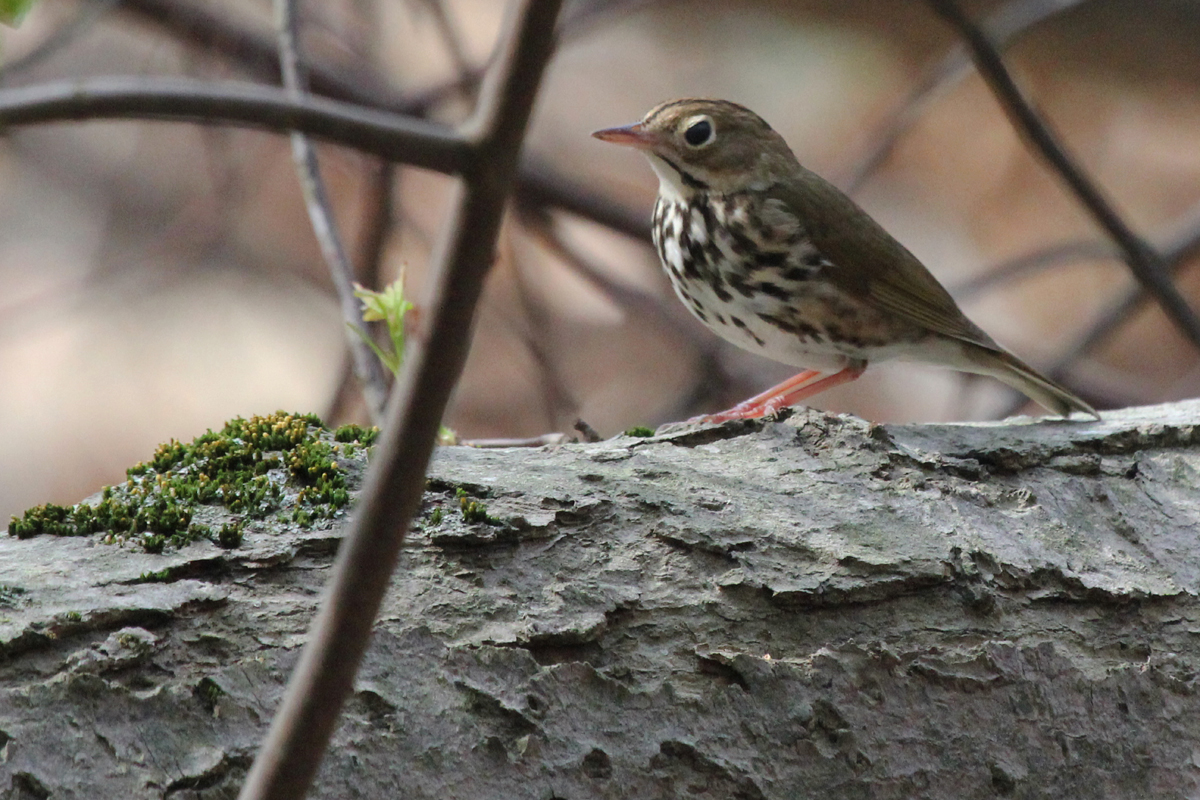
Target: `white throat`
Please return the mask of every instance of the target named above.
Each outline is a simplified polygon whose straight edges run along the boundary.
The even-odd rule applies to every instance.
[[[643,152],[660,181],[659,194],[672,201],[679,202],[687,202],[693,192],[684,185],[678,172],[664,160],[649,152]]]

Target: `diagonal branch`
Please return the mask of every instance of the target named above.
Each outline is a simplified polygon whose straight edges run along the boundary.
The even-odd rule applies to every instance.
[[[1016,129],[1064,181],[1100,227],[1104,229],[1122,251],[1125,260],[1134,276],[1150,295],[1156,299],[1168,316],[1196,346],[1200,348],[1200,320],[1172,283],[1166,264],[1147,242],[1130,228],[1099,189],[1068,153],[1056,135],[1024,96],[1005,67],[1000,56],[983,31],[965,15],[954,0],[928,0],[935,11],[956,28],[965,41],[981,75],[989,85]]]
[[[359,380],[370,417],[377,425],[382,419],[387,399],[388,385],[382,364],[358,333],[365,330],[358,300],[354,293],[354,274],[333,216],[326,186],[322,178],[316,151],[308,137],[302,133],[291,133],[292,153],[312,228],[330,273],[331,280],[336,291],[354,371]],[[276,0],[280,66],[285,89],[293,99],[302,100],[305,94],[299,48],[296,0]]]
[[[414,336],[388,408],[388,418],[356,513],[338,555],[322,607],[311,628],[309,639],[263,746],[240,795],[241,800],[294,800],[303,796],[312,781],[369,640],[374,620],[394,569],[405,534],[423,494],[426,469],[441,418],[466,357],[475,307],[493,257],[503,210],[517,169],[519,151],[542,73],[552,51],[560,0],[526,0],[511,18],[502,41],[503,54],[485,82],[476,116],[468,128],[477,155],[456,194],[454,207],[434,259],[435,268],[423,335]]]
[[[92,119],[140,119],[260,128],[282,133],[299,132],[396,161],[449,174],[462,173],[472,168],[473,151],[464,136],[441,124],[319,97],[291,98],[283,89],[242,82],[217,82],[184,78],[113,77],[57,82],[0,90],[0,128]]]

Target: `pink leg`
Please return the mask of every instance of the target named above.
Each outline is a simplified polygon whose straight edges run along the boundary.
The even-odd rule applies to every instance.
[[[722,422],[734,419],[750,419],[773,414],[786,407],[838,385],[850,382],[858,378],[865,371],[866,363],[859,363],[845,368],[838,372],[810,383],[807,382],[821,373],[811,370],[805,371],[723,412],[694,418],[689,422]]]
[[[771,388],[740,403],[725,411],[714,414],[697,416],[687,420],[694,423],[709,422],[723,422],[731,419],[748,418],[753,418],[764,415],[761,409],[763,404],[779,394],[790,390],[799,385],[821,375],[818,371],[806,370]]]

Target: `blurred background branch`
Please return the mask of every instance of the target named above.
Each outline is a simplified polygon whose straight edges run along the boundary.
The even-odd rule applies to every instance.
[[[994,93],[1014,125],[1029,143],[1069,187],[1079,202],[1116,243],[1134,276],[1196,347],[1200,348],[1200,319],[1172,282],[1168,264],[1127,222],[1061,141],[1019,89],[987,35],[960,8],[954,0],[929,0],[935,10],[959,31],[966,42],[977,68]]]
[[[337,227],[315,149],[307,136],[301,133],[291,133],[293,156],[312,227],[329,270],[346,328],[345,333],[354,373],[358,378],[367,411],[375,424],[380,424],[387,399],[388,384],[383,365],[355,329],[361,329],[365,335],[369,335],[354,288],[354,273]],[[297,0],[275,0],[279,45],[279,58],[283,83],[288,94],[298,101],[304,98],[306,84],[299,47],[299,29]]]

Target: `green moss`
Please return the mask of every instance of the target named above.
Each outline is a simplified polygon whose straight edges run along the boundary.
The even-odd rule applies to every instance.
[[[337,455],[332,446],[323,441],[313,440],[299,445],[293,450],[288,460],[288,467],[291,474],[298,482],[304,485],[298,498],[298,502],[315,506],[324,504],[339,508],[344,506],[350,501],[345,481],[345,474],[334,459]]]
[[[22,602],[22,598],[27,594],[27,590],[18,586],[7,584],[0,584],[0,608],[15,608]]]
[[[644,426],[636,426],[629,429],[625,432],[625,435],[633,437],[651,437],[655,435],[655,430],[652,428]]]
[[[185,544],[202,539],[214,541],[216,537],[211,527],[198,523],[193,522],[188,528],[186,535],[186,540]]]
[[[354,424],[348,424],[337,428],[334,433],[334,440],[343,443],[356,442],[365,446],[370,446],[374,444],[380,432],[377,427],[365,427]]]
[[[118,633],[116,638],[119,645],[124,648],[139,653],[145,653],[150,651],[151,647],[149,643],[145,640],[136,635],[129,633]]]
[[[456,497],[458,498],[463,519],[469,523],[477,523],[500,524],[500,521],[488,515],[486,507],[483,503],[471,498],[463,488],[459,487],[456,491]]]
[[[98,502],[71,506],[41,505],[11,519],[9,534],[24,539],[40,534],[76,536],[108,531],[107,542],[135,540],[147,552],[158,553],[169,547],[181,548],[201,538],[212,540],[224,547],[236,547],[245,534],[242,520],[216,531],[192,520],[202,507],[218,507],[244,518],[263,519],[278,512],[305,526],[334,515],[351,501],[344,466],[338,463],[337,447],[317,416],[282,413],[230,420],[219,433],[210,430],[187,444],[172,440],[158,447],[151,458],[128,469],[126,483],[105,488]],[[345,439],[365,444],[374,440],[378,430],[346,425],[338,430]]]
[[[213,711],[221,697],[227,693],[211,678],[205,677],[198,682],[194,688],[194,694],[209,711]]]
[[[145,552],[155,554],[161,553],[166,545],[167,537],[161,534],[146,533],[141,540],[141,544]]]
[[[13,517],[9,527],[9,534],[24,539],[43,533],[55,535],[85,535],[93,531],[86,528],[89,517],[87,514],[77,514],[73,508],[52,504],[46,504],[29,509],[22,517]]]
[[[145,583],[168,582],[172,581],[172,573],[169,567],[156,571],[151,571],[143,572],[133,583]]]
[[[244,537],[244,522],[239,520],[234,522],[223,525],[217,534],[216,541],[219,546],[226,549],[233,549],[238,547],[242,544]]]
[[[437,525],[441,523],[443,518],[443,508],[439,506],[434,508],[430,515],[429,521],[431,525]]]

